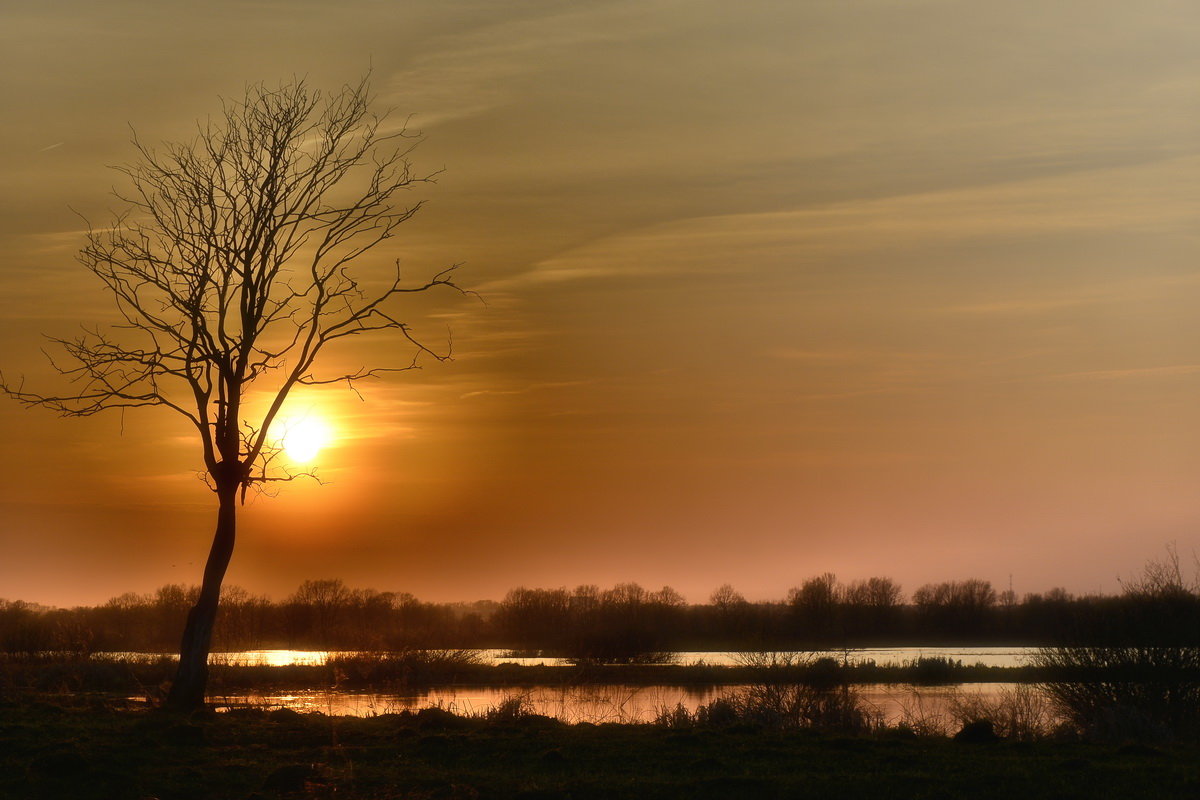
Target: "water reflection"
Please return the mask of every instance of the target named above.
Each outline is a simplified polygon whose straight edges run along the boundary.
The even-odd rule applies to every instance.
[[[634,686],[614,684],[597,686],[510,688],[482,687],[456,687],[401,694],[365,693],[325,690],[219,696],[210,698],[219,711],[248,706],[271,709],[287,708],[303,713],[319,712],[325,715],[367,717],[438,707],[457,714],[480,716],[517,696],[530,711],[571,723],[652,723],[661,712],[681,706],[692,713],[701,706],[745,688],[740,686],[702,687]],[[968,695],[992,702],[1014,684],[987,683],[964,686],[947,686],[916,689],[905,685],[864,685],[854,687],[868,707],[876,711],[887,725],[917,718],[929,720],[948,716],[952,704]]]
[[[944,658],[968,665],[980,664],[999,667],[1014,667],[1026,663],[1028,647],[897,647],[893,648],[865,648],[819,651],[805,654],[811,658],[830,657],[841,663],[857,664],[873,662],[881,666],[910,663],[920,658]],[[244,666],[260,666],[323,665],[331,656],[355,654],[336,651],[309,651],[275,649],[214,653],[210,657],[210,663]],[[528,666],[546,665],[555,666],[569,664],[567,660],[545,655],[531,655],[496,649],[465,651],[478,655],[482,664],[496,664],[509,663]],[[746,663],[747,654],[733,651],[717,652],[686,651],[673,653],[670,663],[689,665],[735,666]],[[770,657],[772,653],[755,653],[754,657]],[[117,654],[126,656],[147,654]]]

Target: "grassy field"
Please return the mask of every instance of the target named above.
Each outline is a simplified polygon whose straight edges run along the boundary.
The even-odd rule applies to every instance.
[[[1200,796],[1200,745],[1091,744],[1080,742],[996,742],[971,744],[941,737],[923,738],[892,731],[862,737],[737,726],[677,729],[648,725],[564,725],[540,716],[497,713],[490,718],[461,718],[438,709],[363,719],[256,709],[183,718],[98,698],[64,704],[27,700],[0,706],[0,798],[46,798],[214,800],[245,798],[515,798],[534,799],[694,798],[770,800],[774,798],[1166,798]]]

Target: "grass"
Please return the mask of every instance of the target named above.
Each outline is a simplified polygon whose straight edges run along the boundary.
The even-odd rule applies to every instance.
[[[684,729],[650,725],[566,725],[523,711],[518,701],[491,714],[463,718],[440,708],[361,719],[258,709],[183,718],[85,698],[63,706],[32,702],[0,704],[0,798],[176,798],[180,800],[230,800],[234,798],[342,798],[382,800],[553,799],[756,798],[1003,798],[1192,797],[1200,790],[1200,745],[1128,746],[1066,742],[968,744],[896,730],[866,735],[825,734],[744,724],[694,725]]]

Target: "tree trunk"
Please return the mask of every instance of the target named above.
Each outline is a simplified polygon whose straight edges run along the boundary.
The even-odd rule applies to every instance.
[[[189,712],[203,708],[208,674],[207,665],[222,583],[233,552],[236,532],[236,503],[237,485],[218,485],[219,509],[216,530],[205,569],[199,598],[189,612],[181,641],[179,664],[167,698],[167,708],[175,711]]]

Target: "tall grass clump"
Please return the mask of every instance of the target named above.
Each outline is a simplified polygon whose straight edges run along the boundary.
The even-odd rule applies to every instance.
[[[812,659],[808,654],[795,652],[744,653],[739,660],[742,665],[754,668],[758,675],[758,681],[701,706],[693,713],[681,706],[661,709],[656,720],[657,725],[673,728],[695,725],[716,727],[738,725],[777,729],[800,729],[858,734],[873,732],[883,728],[882,716],[865,702],[857,691],[846,682],[844,667],[831,658]]]
[[[506,697],[495,705],[487,709],[482,715],[483,719],[494,724],[510,724],[520,722],[536,716],[540,717],[535,710],[528,694],[513,694]]]
[[[693,713],[681,705],[659,709],[655,722],[658,726],[674,729],[693,727],[724,727],[739,725],[782,730],[807,730],[856,734],[873,733],[883,729],[883,720],[878,711],[868,706],[851,686],[843,686],[831,689],[800,684],[757,684],[736,690],[729,695],[702,705]]]
[[[802,684],[755,684],[735,692],[728,699],[729,706],[739,722],[770,728],[793,729],[804,729],[850,733],[868,733],[879,729],[883,725],[879,713],[867,706],[858,693],[848,685],[831,687]],[[711,718],[714,711],[720,714],[723,710],[710,709],[707,714]]]
[[[327,663],[333,672],[336,684],[351,687],[390,685],[428,685],[455,681],[484,664],[482,657],[477,651],[464,649],[412,649],[406,650],[379,652],[341,653],[330,657]]]
[[[961,728],[982,722],[990,723],[995,734],[1000,738],[1017,741],[1034,741],[1047,738],[1057,730],[1060,720],[1055,712],[1050,699],[1036,688],[1025,684],[1018,684],[1011,688],[1003,688],[996,697],[988,697],[974,692],[959,692],[950,698],[948,712],[950,718]]]
[[[922,656],[905,664],[912,672],[912,683],[926,686],[950,684],[956,682],[963,668],[962,660],[953,660],[943,656]]]

